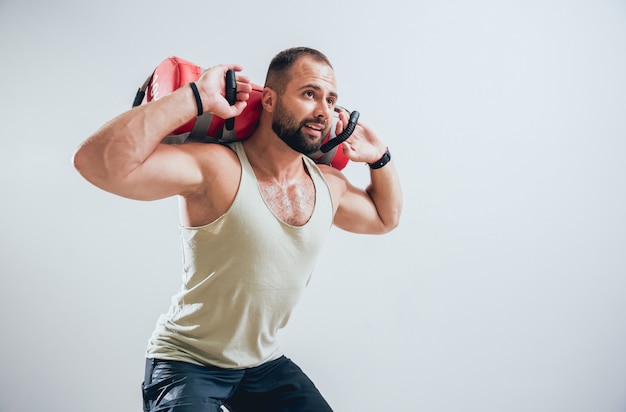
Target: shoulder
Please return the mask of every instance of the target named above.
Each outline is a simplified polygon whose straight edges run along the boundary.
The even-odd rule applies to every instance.
[[[329,165],[323,164],[319,164],[317,165],[325,178],[329,184],[336,185],[343,185],[347,183],[347,179],[342,172],[335,168]]]
[[[207,191],[211,192],[219,186],[238,184],[241,167],[239,159],[237,155],[230,147],[221,144],[205,143],[185,143],[174,147],[174,149],[180,152],[183,158],[179,160],[179,166],[183,169],[190,167],[197,170],[199,186],[192,190],[190,194]]]
[[[220,144],[208,143],[187,143],[175,146],[175,150],[180,151],[187,158],[187,162],[192,163],[201,170],[203,174],[211,174],[230,169],[236,170],[240,168],[240,162],[236,153],[228,146]]]
[[[332,196],[334,202],[337,206],[340,200],[347,191],[350,185],[349,181],[342,172],[331,166],[323,164],[317,164],[323,176],[326,181]]]
[[[182,145],[180,149],[188,153],[191,161],[196,163],[201,175],[201,183],[197,185],[191,190],[185,193],[181,193],[182,198],[181,207],[181,221],[184,226],[200,226],[210,223],[226,212],[234,200],[238,190],[241,176],[241,166],[238,156],[230,147],[219,144],[205,143],[191,143]]]
[[[183,143],[185,144],[176,145],[175,147],[185,152],[190,156],[194,158],[199,162],[205,162],[211,160],[215,162],[226,163],[236,161],[238,164],[238,158],[234,150],[226,145],[215,143]]]

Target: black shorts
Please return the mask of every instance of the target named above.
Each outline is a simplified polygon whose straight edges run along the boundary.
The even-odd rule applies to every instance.
[[[256,367],[244,369],[225,369],[212,366],[201,366],[185,362],[146,359],[146,377],[142,386],[145,412],[223,412],[222,405],[226,406],[231,412],[286,412],[290,411],[307,412],[326,412],[332,410],[312,382],[294,362],[284,356],[278,359]]]

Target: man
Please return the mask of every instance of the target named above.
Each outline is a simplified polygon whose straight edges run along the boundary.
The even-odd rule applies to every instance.
[[[332,66],[321,52],[307,48],[292,48],[279,53],[270,64],[262,97],[262,108],[258,128],[248,140],[227,145],[193,143],[175,146],[159,144],[163,137],[201,112],[210,111],[225,119],[241,114],[252,89],[248,79],[240,74],[237,79],[237,102],[231,107],[224,97],[226,70],[242,71],[238,65],[218,66],[204,72],[196,84],[181,88],[157,101],[129,110],[106,124],[78,148],[74,158],[75,167],[87,180],[107,191],[133,199],[150,200],[179,195],[181,211],[181,234],[183,242],[183,284],[166,314],[161,317],[149,343],[143,392],[145,411],[219,411],[223,404],[233,411],[329,411],[330,407],[306,375],[280,352],[275,333],[284,326],[307,283],[323,241],[332,224],[355,233],[383,234],[397,227],[401,210],[401,191],[395,168],[385,144],[372,129],[361,123],[342,148],[351,161],[370,163],[371,184],[365,191],[352,186],[339,171],[327,165],[317,165],[305,155],[315,153],[329,130],[338,95]],[[342,113],[336,132],[340,132],[348,120]]]

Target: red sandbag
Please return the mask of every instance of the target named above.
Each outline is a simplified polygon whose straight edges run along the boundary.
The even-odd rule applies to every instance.
[[[171,132],[162,142],[170,144],[179,144],[192,141],[210,143],[227,143],[248,138],[256,129],[261,109],[262,86],[252,83],[252,90],[246,107],[240,115],[235,118],[233,130],[226,130],[225,125],[225,120],[211,113],[206,113],[191,120],[186,124]],[[135,106],[156,100],[192,82],[197,81],[203,71],[198,65],[177,57],[172,56],[167,58],[157,66],[151,75],[137,92],[133,106]],[[318,163],[329,164],[339,170],[343,169],[347,164],[349,160],[337,146],[325,153],[318,153],[311,157]],[[336,137],[334,131],[339,116],[334,116],[330,134],[324,138],[323,144]]]

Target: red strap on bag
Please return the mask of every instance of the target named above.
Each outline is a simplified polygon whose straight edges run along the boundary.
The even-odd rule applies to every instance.
[[[179,144],[191,141],[209,143],[228,143],[245,139],[251,136],[257,126],[261,108],[262,86],[252,83],[252,89],[246,107],[240,115],[235,118],[234,130],[226,130],[225,125],[225,120],[211,113],[206,113],[191,120],[184,125],[169,133],[163,142],[170,144]],[[138,90],[133,103],[133,107],[156,100],[190,83],[198,80],[202,73],[202,69],[197,65],[178,57],[172,56],[161,62]],[[341,171],[347,164],[349,160],[337,146],[329,141],[334,138],[334,127],[339,117],[334,120],[330,135],[325,137],[322,143],[334,147],[325,153],[320,152],[311,157],[318,163],[329,164]],[[355,115],[358,121],[358,111]]]

